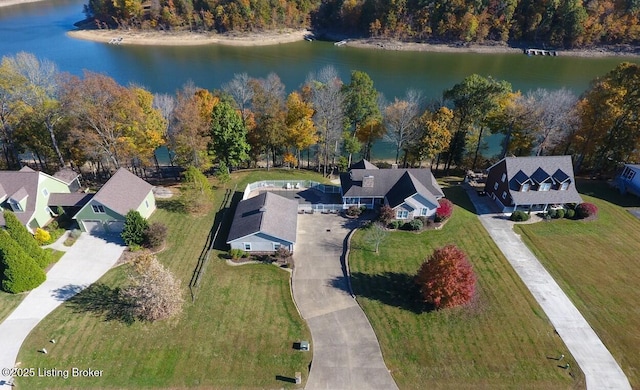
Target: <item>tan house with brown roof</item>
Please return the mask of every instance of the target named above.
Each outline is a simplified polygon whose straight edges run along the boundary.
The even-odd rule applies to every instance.
[[[123,228],[126,214],[131,210],[138,211],[144,218],[148,218],[156,208],[155,199],[152,191],[153,186],[124,168],[120,168],[107,182],[76,214],[73,218],[77,220],[81,230],[92,233],[120,233]]]

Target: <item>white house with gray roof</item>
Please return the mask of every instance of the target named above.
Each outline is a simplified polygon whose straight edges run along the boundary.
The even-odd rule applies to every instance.
[[[238,249],[248,252],[273,252],[283,247],[293,252],[296,239],[298,204],[295,200],[288,199],[270,192],[265,192],[253,197],[239,202],[234,217],[227,242],[233,249]]]
[[[576,188],[571,156],[533,156],[531,157],[507,157],[488,168],[485,189],[485,193],[494,200],[502,212],[511,212],[518,210],[546,211],[549,206],[561,206],[567,204],[578,204],[583,202]]]
[[[413,169],[379,169],[364,159],[354,164],[348,172],[340,175],[341,191],[344,209],[354,206],[372,208],[384,204],[389,206],[395,210],[397,219],[410,219],[420,216],[432,216],[439,205],[438,200],[445,196],[429,168]]]

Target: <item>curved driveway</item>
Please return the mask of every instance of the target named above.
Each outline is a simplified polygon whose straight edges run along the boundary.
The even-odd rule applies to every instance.
[[[9,368],[14,367],[18,353],[23,342],[36,325],[63,302],[75,295],[97,280],[115,264],[125,248],[119,238],[109,241],[83,233],[76,242],[48,272],[46,281],[38,287],[30,292],[20,304],[0,325],[0,368]],[[11,389],[8,383],[11,379],[0,372],[0,389]],[[47,346],[49,340],[43,340],[43,347]]]
[[[487,197],[481,198],[473,191],[468,191],[470,198],[474,204],[482,224],[540,305],[585,375],[587,389],[611,389],[620,390],[631,389],[629,381],[611,354],[581,314],[569,299],[552,277],[514,231],[513,224],[501,214],[492,211],[493,205]]]
[[[295,265],[292,282],[294,298],[303,318],[307,321],[311,331],[313,359],[306,389],[398,389],[383,360],[378,341],[368,319],[349,291],[345,272],[341,263],[345,238],[350,230],[352,221],[333,215],[299,215],[296,247],[294,255]]]

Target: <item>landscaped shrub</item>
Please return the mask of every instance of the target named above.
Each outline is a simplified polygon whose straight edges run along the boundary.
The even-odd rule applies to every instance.
[[[167,234],[167,227],[163,224],[159,222],[152,222],[144,232],[144,246],[148,248],[157,248],[161,246],[164,242],[166,238]]]
[[[34,237],[39,245],[43,245],[47,244],[51,240],[51,236],[49,232],[45,230],[37,227],[35,232]]]
[[[13,212],[5,211],[4,214],[6,228],[8,233],[27,254],[30,257],[44,270],[51,262],[51,254],[40,247],[34,237],[18,219]]]
[[[351,206],[347,209],[346,214],[349,216],[356,217],[360,215],[362,211],[358,206],[352,205],[354,206]]]
[[[395,212],[394,211],[391,207],[387,205],[383,205],[380,209],[380,213],[378,218],[380,222],[381,222],[385,225],[386,225],[390,224],[388,223],[393,220],[395,216]]]
[[[526,212],[519,210],[517,210],[512,213],[510,217],[510,220],[518,222],[526,221],[529,220],[530,216]]]
[[[388,225],[389,228],[392,229],[399,229],[400,226],[402,226],[402,221],[398,220],[392,220]]]
[[[429,217],[423,216],[418,216],[417,219],[423,222],[423,227],[428,227],[430,224],[431,226],[432,221]]]
[[[556,218],[560,219],[564,218],[565,214],[565,210],[563,209],[558,209],[556,213]]]
[[[586,203],[584,203],[579,204],[576,208],[576,212],[577,218],[582,219],[587,218],[593,216],[597,216],[598,210],[597,206],[591,203],[584,202]]]
[[[12,293],[19,293],[31,290],[44,282],[46,278],[44,271],[38,265],[6,231],[0,229],[0,259],[2,263],[1,269],[3,270],[2,281],[2,289],[7,292]]]
[[[409,228],[409,230],[416,231],[422,230],[423,228],[423,224],[422,220],[416,218],[408,222]]]
[[[236,260],[241,259],[239,258],[245,257],[245,253],[243,250],[239,249],[230,249],[228,253],[231,259]]]
[[[547,209],[547,215],[548,217],[553,219],[557,218],[557,210],[553,209],[549,209],[548,211]]]
[[[436,222],[440,222],[450,218],[453,212],[453,203],[447,199],[440,199],[438,208],[436,209],[435,220]]]
[[[449,245],[444,247],[435,249],[431,256],[425,260],[418,271],[415,280],[420,290],[423,300],[434,305],[436,309],[456,306],[464,304],[470,301],[474,294],[475,290],[476,277],[472,267],[463,251],[454,245]]]
[[[133,248],[142,246],[145,240],[145,233],[149,226],[147,221],[142,217],[138,211],[131,210],[126,214],[123,231],[121,232],[121,236],[127,246],[134,247]]]
[[[575,210],[573,209],[568,209],[565,214],[565,218],[569,219],[573,219],[575,216]]]

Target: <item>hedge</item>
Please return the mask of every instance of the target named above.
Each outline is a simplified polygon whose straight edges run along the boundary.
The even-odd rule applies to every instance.
[[[18,219],[13,212],[5,211],[4,214],[5,224],[8,232],[18,245],[20,245],[26,254],[33,259],[40,268],[44,269],[52,262],[51,254],[40,247],[34,237]]]

